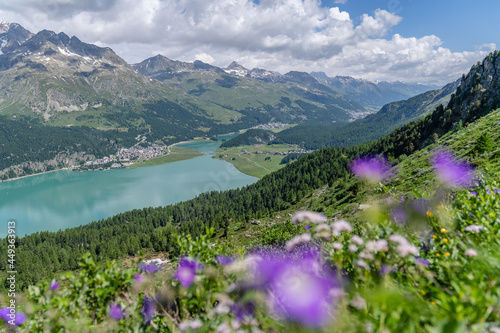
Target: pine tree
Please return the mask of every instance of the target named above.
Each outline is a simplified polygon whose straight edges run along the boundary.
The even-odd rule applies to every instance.
[[[478,139],[476,142],[475,147],[473,151],[478,154],[483,154],[481,153],[487,152],[491,150],[493,146],[493,141],[490,136],[488,132],[484,132]]]

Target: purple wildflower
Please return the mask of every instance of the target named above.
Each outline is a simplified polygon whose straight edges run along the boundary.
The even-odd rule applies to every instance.
[[[415,262],[417,265],[429,267],[430,266],[430,262],[427,259],[423,258],[417,258],[416,257]]]
[[[406,223],[408,219],[408,216],[404,207],[400,206],[396,206],[398,207],[394,207],[391,212],[391,216],[393,220],[396,224],[402,225]]]
[[[496,194],[500,194],[500,189],[497,189],[493,192]]]
[[[411,208],[417,213],[422,215],[426,215],[426,214],[430,209],[429,205],[427,204],[427,200],[416,200],[411,202]]]
[[[242,321],[245,319],[250,317],[250,318],[254,316],[255,311],[256,307],[254,303],[250,301],[248,302],[238,302],[232,305],[230,310],[234,315],[237,320]]]
[[[310,225],[306,225],[305,228],[306,230],[307,228],[307,230],[311,228],[311,226]]]
[[[27,318],[25,314],[17,311],[14,323],[17,326],[19,326],[23,325]]]
[[[391,272],[392,270],[390,266],[386,265],[382,265],[379,271],[379,275],[381,275],[382,276],[387,274]]]
[[[1,319],[5,322],[9,322],[7,321],[11,320],[10,315],[10,309],[8,308],[1,308],[0,311],[0,319]]]
[[[149,274],[153,274],[157,272],[162,268],[160,265],[152,264],[143,264],[139,265],[139,270],[144,273]]]
[[[390,171],[390,167],[386,159],[378,156],[370,157],[359,158],[352,161],[350,167],[351,171],[359,178],[373,182],[379,182],[391,176]]]
[[[287,257],[283,258],[276,256],[271,256],[263,257],[256,268],[257,276],[264,282],[263,286],[270,291],[270,300],[276,313],[284,318],[297,322],[305,326],[312,327],[321,327],[328,323],[330,319],[330,310],[333,300],[330,292],[335,288],[338,288],[336,281],[332,278],[326,277],[322,274],[320,265],[317,257],[317,253],[308,252],[304,251],[301,260],[293,260]]]
[[[121,320],[121,319],[125,318],[125,314],[123,310],[120,305],[116,303],[112,303],[109,307],[109,316],[113,319],[117,321]]]
[[[479,193],[476,191],[471,191],[470,194],[475,196],[476,195]]]
[[[464,162],[458,161],[455,159],[452,153],[446,150],[441,150],[434,155],[433,160],[433,165],[436,173],[439,179],[443,182],[451,186],[456,187],[463,187],[470,186],[472,183],[474,175],[474,172],[471,166]]]
[[[14,320],[14,325],[19,326],[21,326],[26,320],[27,319],[25,314],[21,312],[16,312],[12,309],[7,308],[4,308],[0,309],[0,319],[7,323],[10,321]]]
[[[234,258],[229,257],[224,255],[217,255],[216,258],[217,262],[223,266],[228,265],[234,262]]]
[[[144,282],[145,280],[145,278],[143,274],[142,274],[139,273],[134,276],[134,282],[138,284],[140,284]]]
[[[400,200],[401,202],[405,202],[405,197],[404,196],[400,196]]]
[[[144,300],[142,310],[142,314],[146,322],[148,323],[151,321],[155,314],[156,310],[156,306],[153,300],[148,297],[145,297]]]
[[[52,291],[56,290],[57,288],[58,290],[59,284],[56,280],[53,280],[50,285],[51,286],[49,286]]]
[[[486,190],[486,194],[490,194],[492,193],[488,190]]]
[[[176,272],[174,277],[178,280],[183,287],[187,288],[191,285],[195,278],[197,271],[203,269],[203,266],[199,263],[193,260],[186,258],[182,258],[180,262],[179,261],[179,266]]]

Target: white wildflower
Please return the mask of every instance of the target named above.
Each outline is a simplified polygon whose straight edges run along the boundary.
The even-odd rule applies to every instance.
[[[475,225],[470,225],[466,227],[465,226],[465,231],[478,233],[482,231],[484,228],[483,226]]]
[[[419,255],[419,251],[417,247],[412,244],[408,243],[406,244],[400,244],[397,248],[398,253],[403,257],[405,257],[411,254],[415,256],[417,256]]]
[[[332,230],[332,234],[337,237],[338,236],[339,236],[342,231],[352,232],[352,228],[350,224],[344,220],[338,220],[331,224]]]
[[[473,249],[470,249],[466,250],[464,254],[469,257],[475,257],[477,256],[477,252]]]
[[[399,254],[403,257],[405,257],[411,254],[415,256],[418,256],[419,252],[418,248],[414,245],[409,242],[408,239],[400,235],[390,235],[388,239],[393,242],[397,243],[398,245],[397,250]]]
[[[364,269],[369,270],[369,266],[365,261],[361,260],[357,260],[355,263],[355,265],[359,267]]]
[[[392,235],[390,236],[389,236],[388,240],[396,243],[400,245],[409,243],[409,242],[404,236],[398,235]]]
[[[356,245],[352,244],[351,243],[348,247],[348,250],[351,252],[356,252],[358,251],[358,247]]]
[[[230,333],[231,331],[231,329],[228,323],[225,322],[218,326],[216,332],[219,333]]]
[[[326,224],[321,224],[317,226],[316,225],[315,231],[318,232],[326,231],[330,231],[330,227]]]
[[[237,320],[232,320],[231,323],[231,328],[235,331],[239,330],[241,326],[240,322]]]
[[[327,241],[331,241],[331,235],[329,231],[324,231],[317,233],[313,236],[316,238],[322,238],[326,240]]]
[[[372,254],[368,252],[364,251],[362,251],[359,255],[360,258],[367,260],[374,260],[374,258]]]
[[[332,247],[336,250],[340,250],[344,247],[343,246],[342,244],[338,242],[334,242],[333,244],[332,242]]]
[[[366,244],[366,245],[365,249],[370,252],[375,252],[375,253],[388,250],[388,244],[386,240],[382,239],[381,240],[373,241],[368,241]]]
[[[184,321],[179,324],[179,329],[183,332],[189,329],[194,330],[196,330],[202,327],[203,326],[203,322],[202,321],[198,319],[193,319],[195,320],[188,321]]]
[[[363,239],[359,236],[358,235],[354,235],[351,237],[351,241],[356,244],[358,245],[362,245],[364,243]]]
[[[366,301],[358,294],[356,294],[354,298],[351,300],[350,305],[359,310],[362,310],[366,308]]]
[[[296,213],[295,214],[292,219],[292,223],[295,224],[305,221],[309,221],[313,223],[318,223],[316,224],[322,223],[326,221],[326,215],[315,212],[309,211],[300,211]]]
[[[308,233],[304,233],[306,234],[299,235],[290,240],[286,243],[286,249],[289,251],[291,251],[298,245],[310,242],[311,240],[311,235]]]

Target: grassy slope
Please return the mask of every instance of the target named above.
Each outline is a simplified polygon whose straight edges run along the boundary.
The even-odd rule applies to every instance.
[[[226,148],[220,148],[216,150],[215,158],[219,158],[223,153],[228,155],[219,159],[223,160],[233,164],[240,171],[251,176],[261,178],[268,174],[285,166],[285,164],[279,164],[284,156],[280,155],[256,154],[254,153],[259,151],[275,153],[276,152],[286,152],[291,151],[295,148],[289,145],[280,144],[280,145],[245,146]],[[269,156],[271,160],[264,160]],[[242,152],[246,151],[250,153]]]
[[[458,156],[462,158],[470,158],[472,163],[476,166],[480,174],[487,172],[490,176],[500,174],[500,132],[490,130],[494,128],[500,128],[500,109],[458,131],[449,133],[443,136],[438,142],[423,149],[406,158],[395,166],[396,174],[386,185],[401,195],[408,196],[415,190],[422,192],[431,192],[436,190],[440,185],[433,176],[430,164],[430,158],[434,149],[444,146],[453,151]],[[259,242],[259,236],[266,232],[271,226],[277,226],[287,221],[293,213],[299,210],[308,210],[321,211],[328,217],[342,217],[354,223],[359,223],[365,220],[363,211],[359,210],[359,204],[373,203],[384,201],[390,194],[363,186],[355,196],[350,189],[357,183],[362,184],[354,178],[348,181],[339,180],[330,187],[319,189],[289,209],[278,213],[274,217],[261,219],[261,225],[246,225],[240,224],[232,226],[227,240],[221,239],[229,244],[235,252],[240,248]],[[471,153],[476,141],[484,132],[490,133],[495,145],[490,152],[477,156]],[[218,235],[222,235],[222,230]]]

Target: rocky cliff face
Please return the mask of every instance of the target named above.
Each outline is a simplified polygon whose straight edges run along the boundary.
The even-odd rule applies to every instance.
[[[489,55],[482,61],[473,66],[468,74],[463,76],[459,87],[449,103],[448,108],[453,110],[453,114],[456,122],[461,120],[465,122],[471,122],[491,110],[500,107],[500,51],[495,51]]]

